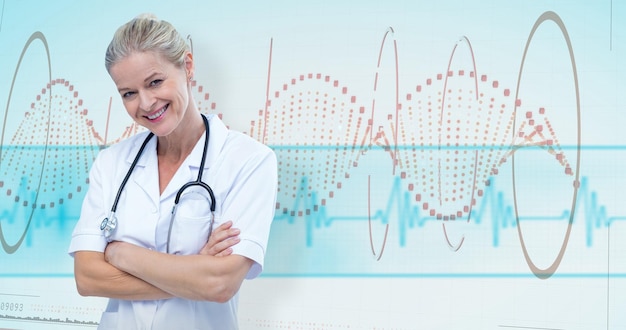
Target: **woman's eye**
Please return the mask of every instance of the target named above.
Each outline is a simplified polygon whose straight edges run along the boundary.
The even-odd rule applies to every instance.
[[[126,92],[122,94],[122,98],[129,98],[135,94],[134,92]]]
[[[150,82],[150,86],[155,87],[153,86],[157,86],[161,84],[163,80],[157,79],[158,80],[154,80]]]

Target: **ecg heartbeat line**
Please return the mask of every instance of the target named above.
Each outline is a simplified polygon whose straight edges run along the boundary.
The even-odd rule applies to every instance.
[[[573,195],[566,238],[557,259],[546,269],[538,269],[529,258],[523,245],[527,263],[537,277],[546,278],[552,275],[560,262],[573,221],[579,188],[580,138],[580,109],[576,68],[570,41],[563,23],[555,13],[547,12],[538,19],[530,34],[524,54],[525,58],[535,32],[544,22],[554,22],[561,30],[570,52],[575,90],[576,112],[565,116],[546,106],[523,105],[520,89],[524,65],[523,58],[515,93],[478,71],[470,39],[464,36],[454,45],[446,70],[415,85],[401,97],[399,82],[398,44],[392,28],[385,32],[380,48],[373,85],[371,106],[360,104],[337,79],[322,73],[302,73],[273,89],[272,69],[273,39],[270,44],[266,101],[256,120],[251,121],[249,135],[274,148],[279,161],[279,194],[277,204],[277,219],[287,218],[324,219],[325,206],[339,191],[347,187],[357,169],[385,165],[368,163],[368,155],[381,149],[388,157],[395,198],[401,198],[404,218],[398,219],[405,240],[406,228],[423,222],[416,214],[441,221],[446,242],[454,252],[460,249],[464,238],[454,245],[447,234],[446,223],[451,220],[471,221],[478,214],[474,209],[491,177],[497,175],[501,167],[510,160],[515,171],[515,159],[521,150],[538,150],[550,156],[559,168],[558,177],[563,178]],[[36,209],[55,208],[83,192],[87,185],[89,168],[99,149],[139,132],[137,125],[129,124],[120,136],[111,140],[108,134],[108,120],[104,134],[96,130],[87,108],[72,84],[64,79],[51,79],[28,109],[10,111],[11,95],[23,56],[33,42],[39,40],[45,47],[50,71],[51,64],[46,38],[37,31],[26,43],[15,72],[5,115],[0,143],[0,193],[3,205],[13,204],[0,214],[3,221],[22,211],[27,221],[21,238],[13,245],[6,239],[0,221],[0,239],[5,252],[14,253],[23,242]],[[575,122],[567,136],[575,135],[576,153],[563,149],[553,121],[570,118]],[[194,81],[193,86],[201,112],[215,111],[217,107],[203,87]],[[519,230],[523,210],[517,205],[523,191],[515,191],[514,173],[514,219]],[[19,123],[11,140],[4,142],[8,123]],[[382,246],[378,252],[370,235],[372,253],[380,259],[386,243],[387,227]],[[369,211],[368,221],[383,219],[383,215]],[[469,62],[458,59],[464,51]],[[288,140],[290,147],[280,148]],[[67,195],[59,198],[59,190]]]
[[[424,227],[427,223],[442,222],[437,217],[424,212],[411,199],[411,192],[403,190],[401,177],[395,177],[391,183],[390,193],[382,209],[378,209],[368,214],[352,214],[345,216],[329,215],[328,205],[321,205],[317,192],[312,192],[309,198],[303,198],[300,194],[290,209],[294,210],[304,208],[311,210],[305,214],[297,214],[292,211],[276,215],[275,220],[286,224],[294,224],[301,219],[305,222],[306,234],[306,247],[313,247],[315,243],[315,231],[330,227],[339,222],[360,222],[377,221],[384,225],[397,222],[398,244],[401,248],[407,245],[407,240],[410,236],[409,231]],[[518,223],[510,200],[506,200],[504,192],[489,188],[482,197],[478,207],[473,210],[470,216],[474,225],[481,226],[491,220],[492,238],[492,247],[500,247],[500,235],[502,230],[515,229]],[[597,192],[591,191],[589,187],[588,178],[582,177],[577,205],[585,211],[579,214],[584,221],[585,233],[585,243],[587,247],[592,247],[595,230],[610,227],[615,221],[626,221],[626,216],[608,216],[605,205],[599,205],[597,199]],[[519,217],[520,222],[540,220],[549,221],[568,222],[570,215],[570,209],[564,209],[559,213],[551,216],[531,217]],[[301,179],[300,190],[305,191],[310,184],[306,177]],[[490,182],[489,186],[493,185],[493,178]]]

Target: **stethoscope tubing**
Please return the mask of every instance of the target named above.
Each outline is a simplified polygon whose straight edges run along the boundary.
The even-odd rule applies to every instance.
[[[115,199],[108,217],[107,217],[101,222],[100,229],[104,231],[105,238],[109,238],[111,236],[112,232],[116,228],[117,224],[117,219],[115,214],[119,201],[121,197],[121,194],[131,175],[147,144],[154,134],[151,131],[143,142],[140,148],[124,178],[117,192]]]
[[[211,234],[214,221],[215,201],[215,197],[211,187],[202,181],[202,177],[207,153],[210,134],[210,128],[208,120],[205,115],[201,114],[205,127],[205,137],[203,153],[198,173],[197,179],[183,185],[177,192],[171,214],[167,238],[166,251],[169,254],[171,235],[177,207],[183,192],[188,188],[194,186],[199,186],[206,190],[209,196],[211,216],[208,238]],[[117,219],[115,214],[122,192],[132,173],[147,144],[154,134],[150,132],[142,144],[123,180],[119,187],[113,204],[109,216],[102,221],[100,227],[107,239],[111,236],[117,225]]]

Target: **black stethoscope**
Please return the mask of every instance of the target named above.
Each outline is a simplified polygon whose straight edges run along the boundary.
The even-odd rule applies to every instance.
[[[210,132],[208,119],[202,113],[202,117],[205,127],[205,135],[204,148],[197,178],[196,180],[184,184],[177,192],[171,214],[167,240],[166,252],[169,253],[170,239],[177,206],[184,191],[188,188],[194,186],[199,186],[208,192],[211,216],[208,238],[211,234],[214,220],[215,202],[215,197],[211,187],[201,180],[203,172],[209,140]],[[108,217],[107,217],[100,223],[100,228],[103,232],[108,241],[117,226],[117,218],[115,214],[121,194],[145,147],[154,134],[150,132],[144,141],[123,180],[119,188],[112,207]]]

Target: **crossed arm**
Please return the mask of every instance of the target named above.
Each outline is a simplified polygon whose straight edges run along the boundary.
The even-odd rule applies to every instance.
[[[148,300],[178,297],[194,300],[203,300],[219,302],[228,301],[239,289],[253,261],[240,255],[233,255],[231,247],[239,241],[239,230],[232,227],[232,222],[227,222],[215,230],[198,255],[170,255],[123,242],[110,242],[104,253],[91,251],[77,251],[74,256],[74,270],[78,293],[84,296],[97,296],[129,300]]]

